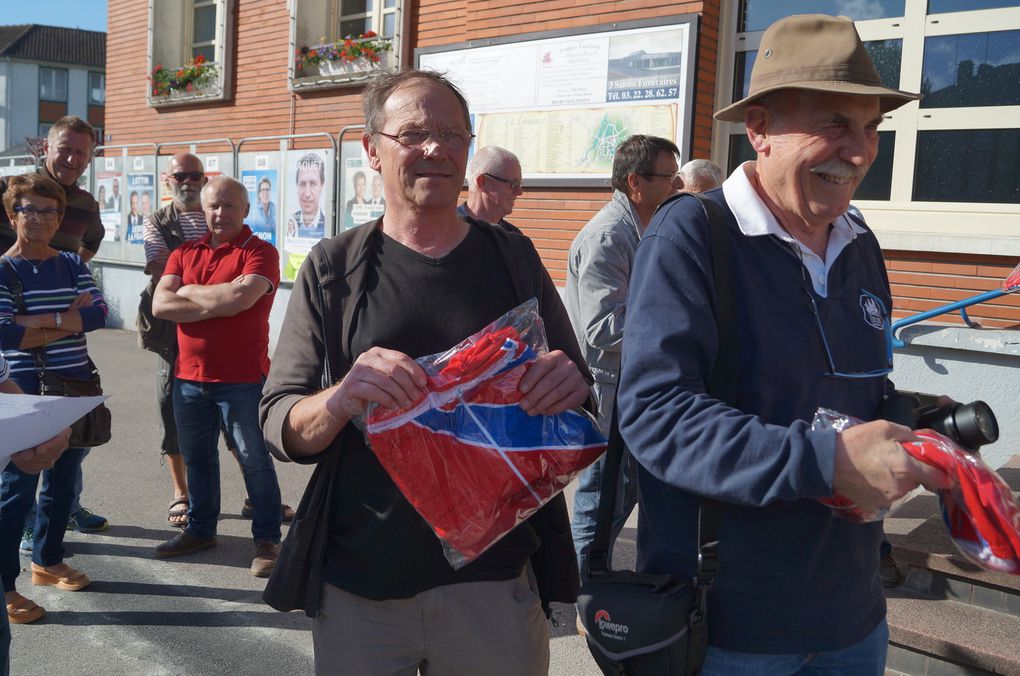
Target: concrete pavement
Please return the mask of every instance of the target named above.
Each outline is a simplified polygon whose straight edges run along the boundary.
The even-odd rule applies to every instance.
[[[18,577],[18,590],[47,609],[47,616],[33,625],[12,625],[12,674],[47,674],[311,674],[313,662],[309,620],[300,613],[282,614],[261,603],[265,581],[251,577],[248,570],[253,553],[249,522],[238,516],[245,495],[238,465],[225,452],[222,457],[222,511],[218,548],[177,559],[155,560],[151,548],[177,532],[166,525],[166,513],[171,494],[168,472],[160,463],[154,393],[154,355],[137,348],[134,332],[106,329],[89,335],[90,353],[100,369],[114,419],[113,441],[93,451],[85,462],[84,505],[110,519],[111,527],[101,534],[68,533],[65,543],[70,556],[68,563],[86,572],[94,581],[88,589],[73,593],[32,585],[28,572]],[[555,610],[556,626],[551,627],[551,674],[558,676],[585,676],[599,673],[582,640],[575,634],[573,607],[559,605]],[[277,466],[284,501],[296,507],[312,469],[280,462]],[[618,565],[633,565],[635,530],[630,523],[617,547]],[[22,557],[23,569],[29,566],[29,557]]]

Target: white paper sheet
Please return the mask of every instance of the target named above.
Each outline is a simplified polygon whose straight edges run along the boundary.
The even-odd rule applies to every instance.
[[[107,399],[108,395],[89,397],[66,397],[0,393],[0,468],[5,467],[13,453],[32,447],[55,436],[62,430]]]

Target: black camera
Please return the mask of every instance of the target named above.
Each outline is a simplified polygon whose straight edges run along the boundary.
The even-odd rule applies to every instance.
[[[983,401],[978,400],[967,404],[954,403],[940,407],[936,402],[937,396],[913,392],[897,391],[883,400],[879,417],[915,429],[931,429],[949,438],[965,449],[976,451],[983,445],[995,442],[999,436],[997,420],[991,408]]]

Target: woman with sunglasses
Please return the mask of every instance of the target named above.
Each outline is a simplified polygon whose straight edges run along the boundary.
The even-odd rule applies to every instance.
[[[51,179],[36,173],[11,178],[3,197],[3,204],[18,238],[0,261],[0,348],[10,365],[10,378],[28,395],[40,391],[35,358],[41,356],[47,371],[74,378],[88,379],[92,372],[84,333],[105,326],[108,308],[93,279],[78,254],[57,251],[48,244],[59,227],[66,205],[64,190]],[[63,540],[74,496],[75,475],[85,449],[70,447],[50,469],[43,472],[34,532],[31,570],[33,583],[73,592],[85,588],[91,582],[87,576],[64,563]],[[0,487],[0,569],[9,621],[20,624],[32,622],[43,616],[45,610],[16,591],[15,584],[21,568],[17,549],[25,516],[34,502],[39,475],[27,474],[11,463],[3,472]]]

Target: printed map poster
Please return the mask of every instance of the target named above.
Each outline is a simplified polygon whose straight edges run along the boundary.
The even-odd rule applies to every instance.
[[[443,72],[463,90],[475,123],[475,149],[493,144],[507,148],[519,157],[525,178],[555,184],[565,179],[579,179],[581,183],[609,179],[615,148],[632,134],[649,134],[673,140],[681,149],[683,158],[689,154],[690,141],[686,132],[692,124],[694,20],[681,18],[671,25],[619,29],[608,27],[598,32],[529,39],[477,47],[458,45],[418,50],[418,66]]]
[[[250,205],[248,217],[244,221],[252,230],[255,235],[275,246],[277,226],[279,221],[279,188],[278,173],[276,169],[265,169],[261,170],[246,170],[241,172],[241,180],[247,190]]]
[[[128,207],[126,237],[127,243],[141,245],[143,241],[144,220],[154,209],[154,198],[155,174],[149,173],[145,174],[127,174],[127,187]]]

